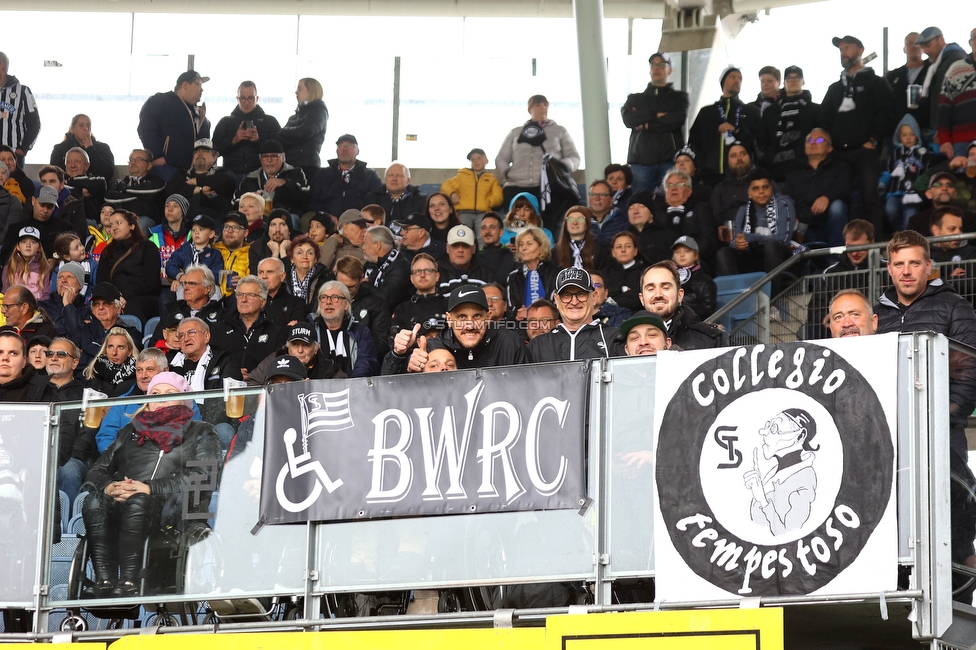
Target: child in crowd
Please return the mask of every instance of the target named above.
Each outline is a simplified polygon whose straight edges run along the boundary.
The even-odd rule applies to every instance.
[[[92,281],[96,274],[98,264],[86,250],[77,233],[73,232],[66,232],[59,235],[54,242],[54,249],[55,259],[58,263],[51,275],[50,293],[56,293],[57,277],[62,266],[69,262],[75,262],[81,265],[85,274],[85,280],[79,292],[89,301],[91,297],[91,291],[94,285]]]
[[[172,254],[186,242],[188,237],[189,225],[186,216],[189,210],[189,202],[185,197],[179,194],[172,194],[166,200],[164,207],[164,222],[151,228],[149,238],[159,249],[161,268],[165,269]]]
[[[672,247],[672,261],[677,265],[679,277],[684,294],[681,304],[688,306],[695,312],[699,319],[704,320],[716,310],[717,298],[717,287],[712,277],[703,271],[700,264],[699,248],[695,239],[687,235],[677,238]]]
[[[894,231],[906,230],[909,219],[920,211],[923,200],[915,189],[915,182],[935,160],[937,155],[924,146],[921,140],[921,130],[915,118],[907,113],[899,124],[893,137],[894,148],[888,159],[887,168],[880,177],[879,184],[886,192],[885,213]]]
[[[620,306],[635,312],[642,309],[640,301],[640,279],[646,263],[639,255],[637,235],[630,231],[622,231],[614,236],[611,242],[611,255],[614,260],[607,265],[605,280],[610,297]]]
[[[215,221],[206,215],[198,215],[193,219],[190,231],[190,238],[181,245],[170,257],[165,268],[166,277],[171,283],[171,291],[176,292],[179,287],[179,280],[189,265],[198,264],[208,267],[213,273],[216,280],[224,268],[222,254],[212,246],[215,236]]]
[[[40,233],[38,229],[32,226],[24,226],[20,230],[16,246],[7,263],[2,270],[2,290],[5,294],[9,287],[15,285],[22,285],[28,288],[34,295],[38,301],[47,300],[50,294],[50,278],[53,265],[44,254],[40,242]]]
[[[539,227],[547,236],[552,246],[555,242],[551,231],[543,227],[539,209],[538,198],[527,192],[522,192],[513,197],[509,207],[509,212],[505,220],[505,230],[501,239],[501,244],[507,246],[514,251],[516,237],[528,227]]]
[[[111,236],[109,232],[111,217],[115,210],[115,206],[111,204],[105,204],[101,209],[99,215],[99,223],[96,227],[89,222],[88,230],[90,235],[86,243],[86,248],[92,260],[97,264],[105,247],[111,240]]]

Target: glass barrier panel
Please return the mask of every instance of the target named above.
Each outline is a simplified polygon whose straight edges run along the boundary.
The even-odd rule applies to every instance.
[[[0,607],[26,607],[33,603],[37,564],[37,554],[41,505],[42,479],[46,458],[44,453],[48,430],[49,405],[3,404],[0,408],[0,526],[4,533],[0,536]]]
[[[141,397],[107,401],[108,409],[88,408],[83,416],[75,404],[64,405],[57,415],[62,434],[74,438],[74,449],[84,448],[86,440],[96,447],[84,463],[81,491],[62,520],[64,530],[52,550],[49,584],[52,604],[100,601],[100,607],[117,603],[176,600],[185,595],[215,601],[232,593],[235,599],[254,595],[299,594],[304,593],[305,528],[267,527],[251,532],[257,524],[264,434],[264,395],[261,389],[245,389],[225,402],[222,392],[201,393],[199,397],[170,404]],[[236,400],[243,400],[243,416],[231,418],[226,413],[240,407]],[[179,406],[188,403],[187,422]]]
[[[653,575],[654,567],[654,453],[653,438],[655,377],[656,359],[652,357],[613,359],[609,365],[613,381],[608,385],[605,426],[607,441],[607,489],[610,567],[609,574],[617,576],[640,576]]]

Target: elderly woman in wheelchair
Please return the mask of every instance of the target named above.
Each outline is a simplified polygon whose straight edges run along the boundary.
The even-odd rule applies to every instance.
[[[95,583],[85,586],[83,598],[129,597],[141,595],[140,575],[145,561],[143,556],[147,540],[155,531],[180,528],[182,519],[199,519],[206,516],[212,491],[216,485],[221,453],[220,442],[212,424],[192,420],[191,401],[179,400],[147,403],[134,416],[88,472],[86,488],[90,494],[83,504],[82,512],[95,579]],[[187,392],[190,388],[182,376],[164,371],[153,378],[147,390],[148,395]],[[199,499],[186,499],[188,492],[199,491]]]

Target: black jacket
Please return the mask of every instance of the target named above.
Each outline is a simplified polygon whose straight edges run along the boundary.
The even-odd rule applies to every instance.
[[[805,90],[797,97],[789,97],[784,89],[780,93],[776,101],[763,112],[757,137],[757,152],[762,166],[770,170],[775,180],[783,181],[791,170],[805,163],[805,142],[807,134],[820,123],[820,105],[813,102],[810,92]]]
[[[69,409],[61,408],[60,413],[60,426],[58,434],[58,467],[63,466],[70,458],[75,457],[86,462],[90,459],[95,442],[93,429],[83,429],[81,425],[83,416],[81,409]],[[77,379],[72,379],[61,388],[50,382],[54,402],[74,402],[82,400],[85,384]],[[83,436],[87,437],[87,442],[79,444],[79,435],[84,430]]]
[[[165,157],[166,163],[182,169],[191,169],[193,147],[197,139],[210,137],[210,120],[204,119],[198,130],[191,112],[199,109],[189,106],[173,91],[163,93],[157,93],[146,100],[140,112],[137,130],[144,147],[148,149],[154,158]]]
[[[689,144],[697,155],[695,160],[698,173],[704,175],[722,174],[725,170],[724,166],[726,147],[723,142],[723,134],[719,133],[718,128],[725,120],[738,127],[734,137],[745,145],[751,152],[755,152],[755,143],[760,118],[758,110],[755,106],[747,105],[740,101],[738,97],[724,98],[713,104],[702,108],[696,118],[689,132]],[[725,109],[726,119],[722,120],[721,113]]]
[[[383,184],[367,194],[364,199],[364,204],[376,204],[382,207],[386,212],[386,223],[391,225],[394,221],[401,220],[411,213],[425,213],[427,195],[420,192],[419,187],[409,184],[399,199],[394,200]]]
[[[496,275],[493,270],[483,263],[481,256],[476,254],[472,259],[469,268],[463,271],[459,270],[451,263],[447,257],[441,259],[438,264],[440,277],[437,289],[442,295],[447,296],[456,288],[464,284],[484,285],[497,281]]]
[[[611,350],[611,345],[618,332],[618,328],[607,326],[595,318],[593,321],[584,325],[573,333],[569,332],[561,322],[550,332],[536,337],[529,342],[527,350],[530,361],[534,363],[582,360],[586,359],[609,358]]]
[[[92,136],[92,145],[86,148],[81,146],[76,138],[70,132],[65,134],[64,141],[54,146],[51,155],[50,164],[65,169],[65,157],[70,148],[81,147],[88,154],[90,166],[88,172],[90,176],[103,177],[107,182],[115,176],[115,161],[114,156],[108,144],[96,141]]]
[[[963,344],[976,347],[976,315],[971,304],[938,277],[929,282],[923,294],[906,307],[899,303],[894,288],[886,290],[874,307],[879,320],[877,333],[933,331]],[[967,444],[964,429],[969,416],[976,406],[976,360],[966,355],[955,355],[950,359],[949,378],[950,422],[951,426],[951,447],[965,454]]]
[[[669,221],[661,221],[655,217],[652,222],[646,224],[640,232],[632,223],[626,229],[636,235],[638,239],[638,247],[640,254],[647,263],[652,264],[672,257],[671,247],[675,240],[680,236],[678,230],[672,227]],[[608,266],[605,258],[602,265],[598,264],[598,268]],[[609,262],[613,262],[613,258],[609,258]]]
[[[377,263],[366,263],[365,268],[365,276],[367,281],[386,298],[387,306],[392,310],[398,305],[409,298],[414,289],[410,281],[410,263],[398,250],[396,258],[385,267],[380,275],[378,268],[382,265],[384,260],[381,260]],[[393,254],[395,249],[387,255]]]
[[[285,180],[285,184],[275,189],[273,198],[265,197],[266,201],[270,201],[274,208],[280,208],[285,209],[292,213],[298,214],[303,211],[307,202],[307,182],[303,169],[286,161],[275,177]],[[235,202],[239,200],[242,195],[248,192],[254,192],[264,196],[263,188],[268,179],[267,174],[260,167],[243,178],[234,197]]]
[[[657,87],[649,83],[646,89],[641,93],[630,94],[621,109],[621,115],[624,123],[631,131],[627,162],[631,164],[652,165],[672,162],[675,152],[684,146],[683,130],[687,117],[689,106],[689,98],[686,92],[674,89],[670,83],[662,87]],[[635,130],[635,126],[644,126],[643,130]],[[665,113],[664,117],[658,117],[658,113]]]
[[[94,316],[89,306],[84,305],[80,308],[76,306],[77,301],[62,308],[59,319],[54,322],[61,334],[77,344],[81,351],[79,363],[79,369],[83,369],[98,355],[105,338],[108,332]],[[113,327],[120,327],[126,330],[133,339],[139,350],[142,346],[143,333],[136,328],[131,327],[118,320]]]
[[[206,367],[202,369],[205,375],[204,380],[204,390],[212,390],[222,388],[222,380],[225,376],[241,380],[240,364],[236,364],[229,354],[210,345],[211,353],[211,358]],[[181,375],[189,383],[199,364],[185,358],[178,365],[171,360],[170,365],[171,371]],[[208,400],[205,406],[209,406],[216,400]]]
[[[310,380],[323,379],[341,379],[349,377],[341,368],[339,363],[320,350],[316,356],[312,359],[312,363],[305,367]],[[260,362],[254,370],[250,372],[246,381],[249,385],[256,386],[265,384],[269,376],[273,376],[274,367],[277,359],[288,354],[287,348],[283,347]]]
[[[222,156],[224,168],[236,174],[246,174],[260,167],[259,153],[262,141],[274,139],[281,127],[276,118],[266,114],[261,106],[257,105],[250,113],[244,113],[239,106],[235,107],[229,116],[219,119],[213,133],[213,146]],[[258,131],[259,140],[255,142],[243,140],[235,145],[232,141],[242,123],[251,120]]]
[[[782,191],[793,199],[797,214],[798,221],[809,225],[813,228],[817,228],[827,216],[827,211],[816,216],[810,211],[813,204],[820,196],[826,196],[830,202],[841,200],[849,203],[851,199],[851,183],[853,172],[847,163],[836,160],[829,154],[826,159],[815,169],[806,162],[794,169],[787,178]]]
[[[509,317],[513,318],[520,308],[525,306],[525,298],[526,271],[523,264],[516,263],[516,267],[511,272],[508,277],[507,294],[507,301],[509,308]],[[543,297],[550,300],[555,288],[556,278],[560,269],[555,263],[551,262],[540,262],[538,268],[543,287]]]
[[[716,225],[711,206],[706,203],[691,203],[691,196],[688,202],[682,206],[683,210],[672,210],[666,203],[655,205],[654,220],[658,227],[671,229],[677,233],[675,239],[679,236],[686,235],[695,239],[699,246],[700,256],[710,267],[713,263],[714,257],[719,248]],[[671,259],[670,251],[665,259]]]
[[[680,305],[668,324],[668,335],[672,340],[672,344],[683,350],[706,349],[722,347],[723,343],[723,335],[721,330],[713,324],[701,322],[692,308],[684,305]]]
[[[96,283],[111,282],[127,300],[137,297],[159,296],[161,290],[161,264],[158,248],[150,241],[145,241],[133,249],[131,238],[124,240],[113,240],[103,250],[96,273]],[[125,254],[131,250],[131,254]]]
[[[433,317],[443,318],[446,312],[447,298],[438,294],[415,294],[395,307],[392,316],[388,342],[392,345],[392,339],[403,329],[411,330],[418,323],[422,323]]]
[[[186,218],[187,222],[202,212],[208,214],[212,217],[221,218],[233,208],[232,201],[235,193],[236,183],[234,175],[225,168],[216,168],[213,173],[207,173],[199,174],[195,172],[178,173],[174,175],[164,189],[163,194],[167,197],[173,194],[178,194],[184,196],[190,204],[190,211]],[[211,191],[209,195],[195,190],[208,186]],[[190,179],[194,179],[197,184],[191,185],[186,182]]]
[[[458,369],[472,369],[524,364],[527,360],[526,348],[520,336],[511,331],[487,327],[482,341],[473,349],[464,349],[457,341],[449,328],[443,332],[440,338],[429,338],[427,342],[427,350],[448,349],[454,356]],[[381,375],[404,374],[412,349],[403,357],[399,357],[391,350],[383,359]]]
[[[505,286],[507,283],[509,275],[516,265],[512,251],[505,246],[499,245],[485,246],[479,253],[483,264],[491,268],[499,284]]]
[[[41,235],[41,244],[46,257],[54,258],[54,240],[61,234],[65,232],[73,232],[74,229],[69,221],[53,216],[46,221],[39,221],[32,216],[12,224],[8,224],[0,254],[0,264],[5,266],[16,247],[20,230],[28,226],[36,227]]]
[[[866,67],[858,71],[854,78],[854,109],[842,113],[838,111],[845,97],[845,85],[843,81],[837,81],[830,85],[822,103],[822,124],[832,136],[834,150],[857,149],[873,138],[880,146],[892,132],[896,121],[893,111],[897,103],[888,82],[883,77],[878,77],[872,68]]]
[[[162,178],[150,171],[146,176],[138,178],[130,176],[114,181],[109,185],[105,195],[105,201],[113,206],[129,210],[140,216],[145,216],[154,220],[157,224],[162,223],[163,210],[165,197],[163,193],[165,182]]]
[[[748,203],[748,174],[742,178],[735,178],[728,174],[724,180],[717,184],[711,194],[711,202],[712,217],[715,224],[723,224],[727,221],[735,221],[739,208]]]
[[[352,302],[351,307],[354,318],[369,329],[372,334],[377,358],[381,360],[389,348],[389,333],[391,326],[391,320],[390,309],[383,294],[367,282],[363,282]]]
[[[324,141],[329,114],[326,105],[320,98],[298,106],[295,112],[278,132],[276,139],[284,146],[287,162],[292,165],[304,167],[319,167],[321,163],[319,154]]]
[[[929,126],[922,121],[922,109],[921,105],[913,109],[908,108],[907,86],[912,83],[921,85],[924,81],[930,62],[926,59],[920,69],[914,81],[909,81],[907,64],[890,71],[885,77],[892,89],[895,102],[895,116],[903,116],[907,113],[915,117],[921,127]]]
[[[130,423],[121,429],[115,439],[89,470],[83,490],[102,492],[109,483],[129,478],[147,483],[153,498],[161,501],[164,524],[177,525],[184,517],[184,508],[193,513],[207,513],[209,506],[211,491],[200,492],[194,499],[184,502],[184,494],[192,484],[203,486],[216,486],[221,462],[220,442],[212,423],[192,419],[183,430],[183,441],[169,452],[164,452],[150,439],[139,445],[134,423]]]
[[[682,304],[692,309],[697,317],[702,320],[707,318],[717,310],[717,286],[713,278],[702,270],[700,266],[692,271],[685,268],[678,268],[679,276],[684,294],[682,300]]]
[[[339,167],[338,159],[330,159],[326,166],[320,169],[311,180],[310,195],[307,210],[317,212],[322,211],[339,217],[346,209],[360,209],[367,204],[365,200],[367,194],[382,189],[384,184],[375,171],[368,169],[366,162],[358,160],[350,170],[348,183],[344,181],[342,172]]]
[[[40,375],[36,373],[34,368],[28,363],[21,375],[17,378],[0,385],[0,403],[25,402],[31,403],[56,401],[56,394],[46,375]]]
[[[639,255],[630,267],[625,269],[620,263],[612,259],[608,263],[604,271],[604,277],[607,289],[611,298],[620,306],[635,312],[642,309],[640,301],[640,288],[641,276],[647,264]],[[661,261],[659,257],[655,262]]]
[[[215,326],[211,327],[211,345],[230,355],[231,362],[238,368],[243,368],[250,372],[264,359],[284,344],[285,331],[276,325],[262,312],[248,331],[238,313],[227,313]]]
[[[192,309],[185,300],[178,300],[167,307],[166,313],[162,315],[154,331],[149,345],[152,346],[163,339],[162,332],[164,323],[169,314],[176,313],[180,314],[179,320],[194,315],[205,321],[211,329],[223,318],[225,311],[220,302],[212,299],[194,314]]]

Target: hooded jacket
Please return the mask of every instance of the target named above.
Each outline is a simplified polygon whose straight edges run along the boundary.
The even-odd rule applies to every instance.
[[[459,194],[459,201],[454,207],[459,211],[473,211],[484,212],[498,208],[503,203],[503,189],[491,172],[483,171],[479,174],[468,168],[461,168],[455,176],[443,182],[440,191],[450,197],[454,193]]]
[[[916,181],[932,164],[938,155],[924,146],[924,136],[918,123],[912,115],[906,114],[898,124],[892,137],[893,148],[888,158],[886,170],[880,175],[879,186],[885,186],[887,197],[898,196],[902,197],[902,202],[908,204],[921,204],[922,200],[915,188]],[[916,143],[910,147],[905,147],[901,142],[900,133],[903,126],[909,127],[915,135]]]
[[[383,189],[385,185],[376,172],[368,168],[366,162],[357,160],[349,172],[349,182],[345,181],[337,158],[328,160],[327,165],[319,170],[311,180],[311,187],[307,210],[315,212],[325,212],[331,215],[340,216],[346,209],[360,209],[367,204],[365,200],[369,193]]]
[[[213,131],[213,145],[223,158],[223,168],[239,175],[248,173],[260,167],[260,159],[259,152],[262,141],[274,139],[281,127],[276,118],[266,114],[259,104],[250,113],[244,113],[238,106],[233,109],[230,115],[220,119]],[[240,125],[246,121],[253,121],[259,137],[258,141],[243,140],[233,145],[233,139]]]
[[[845,99],[847,72],[842,73],[842,78],[829,86],[821,106],[821,123],[831,135],[835,150],[858,149],[871,140],[881,143],[891,132],[895,119],[892,112],[896,102],[889,84],[884,78],[878,76],[871,67],[863,67],[852,78],[854,107],[850,110],[840,111]]]
[[[630,94],[621,109],[621,115],[624,125],[631,130],[627,162],[631,164],[645,165],[649,166],[672,162],[676,152],[685,145],[683,131],[689,108],[689,98],[686,92],[674,89],[671,83],[659,87],[649,83],[643,92]],[[640,131],[635,129],[639,126],[644,126]],[[658,118],[659,113],[665,114]]]
[[[292,165],[302,167],[320,167],[321,163],[319,154],[324,141],[329,114],[326,105],[320,98],[298,105],[295,112],[278,132],[276,138],[284,147],[287,161]]]

